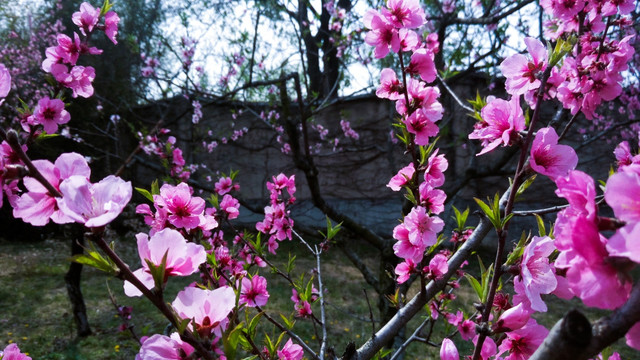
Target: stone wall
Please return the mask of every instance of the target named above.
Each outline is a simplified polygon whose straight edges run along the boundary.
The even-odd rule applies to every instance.
[[[401,143],[393,143],[389,133],[396,114],[393,103],[371,95],[339,100],[325,107],[313,118],[313,122],[329,129],[328,140],[338,137],[340,141],[337,151],[333,151],[332,146],[325,144],[313,158],[320,171],[319,179],[322,192],[329,203],[376,231],[389,235],[401,216],[402,196],[385,187],[389,180],[402,167],[410,163]],[[324,216],[312,206],[304,174],[296,169],[290,156],[282,153],[274,128],[256,116],[273,108],[265,104],[251,104],[230,102],[209,104],[203,107],[204,118],[196,125],[192,124],[188,101],[171,107],[172,111],[185,114],[180,120],[170,124],[188,163],[205,163],[208,170],[199,170],[196,175],[201,181],[206,171],[220,171],[228,174],[231,170],[240,170],[236,180],[241,184],[241,197],[259,208],[265,205],[269,195],[264,183],[274,175],[282,172],[288,175],[296,174],[298,204],[294,210],[295,219],[307,225],[324,226]],[[480,149],[478,144],[467,140],[474,122],[452,97],[443,94],[441,99],[446,111],[441,123],[445,125],[438,144],[450,162],[445,190],[450,190],[470,172],[488,168],[502,158],[506,150],[500,149],[479,157],[474,156]],[[515,155],[500,172],[479,178],[475,178],[453,196],[452,203],[461,210],[468,206],[477,209],[472,197],[484,199],[508,188],[507,176],[514,176]],[[604,179],[613,157],[611,153],[613,145],[596,147],[589,146],[581,148],[579,168],[589,172],[596,171],[596,178]],[[544,176],[538,176],[530,191],[523,196],[521,204],[527,208],[545,207],[562,203],[553,193],[555,185]],[[484,78],[468,77],[453,89],[461,100],[474,98],[479,88],[483,95],[487,94]],[[237,141],[222,144],[210,153],[202,149],[201,142],[230,136],[233,130],[247,127],[250,131]],[[347,119],[360,136],[359,140],[348,139],[343,136],[340,126],[340,119]],[[148,182],[157,175],[148,168],[138,165],[136,179]],[[541,123],[548,124],[556,109],[548,105],[542,112]],[[568,137],[568,143],[577,146],[585,136],[572,131]],[[523,226],[534,225],[533,220],[518,220],[513,232],[517,237]],[[310,130],[312,145],[322,142],[316,131]],[[448,222],[452,213],[449,207],[442,217]],[[260,217],[248,216],[244,218],[248,223]],[[243,112],[233,120],[232,112]]]

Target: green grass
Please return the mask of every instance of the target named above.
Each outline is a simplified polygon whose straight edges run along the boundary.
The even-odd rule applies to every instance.
[[[133,306],[133,324],[138,335],[162,333],[168,322],[144,299],[127,297],[122,293],[122,281],[87,267],[83,270],[82,287],[93,335],[82,339],[77,339],[63,277],[68,268],[69,240],[51,240],[34,243],[4,242],[0,241],[0,316],[0,349],[12,342],[18,343],[22,351],[37,359],[133,359],[140,346],[129,334],[118,332],[119,320],[109,298],[108,286],[121,305]],[[353,341],[358,347],[372,335],[369,307],[363,289],[367,291],[374,319],[380,319],[377,310],[377,295],[365,282],[359,272],[350,265],[339,249],[333,248],[323,258],[322,265],[323,283],[328,304],[327,308],[328,338],[337,355],[341,355],[349,342]],[[280,313],[290,317],[293,313],[293,304],[290,300],[291,288],[285,279],[263,270],[262,275],[268,278],[269,302],[264,308],[271,316],[278,319]],[[295,274],[305,273],[308,280],[310,270],[316,267],[315,260],[301,244],[284,241],[280,246],[277,257],[271,259],[275,264],[284,265],[289,254],[297,256]],[[569,309],[576,308],[584,311],[591,321],[607,313],[586,309],[576,300],[568,302],[548,296],[549,313],[536,315],[537,320],[549,328]],[[310,320],[297,319],[294,331],[314,349],[319,349],[319,336],[321,329],[313,326]],[[116,241],[116,249],[134,270],[139,266],[134,238]],[[440,349],[420,343],[413,343],[408,347],[406,359],[437,359]],[[470,311],[476,296],[463,279],[454,304]],[[166,300],[172,302],[176,293],[195,278],[183,279],[172,278],[168,283]],[[627,359],[639,358],[638,353],[628,348],[621,339],[615,347]],[[267,333],[273,340],[281,332],[263,319],[259,333]],[[457,334],[454,339],[463,355],[471,352],[470,342],[463,342]],[[434,328],[434,342],[438,343],[445,330],[443,322],[439,321]],[[363,256],[372,268],[376,270],[376,253],[370,252]],[[424,313],[410,322],[406,336],[426,317]],[[314,313],[320,318],[320,308],[315,304]],[[415,284],[410,291],[410,295],[418,291]],[[366,252],[366,246],[353,244]],[[255,341],[262,347],[262,337]],[[254,315],[256,311],[251,309],[249,314]],[[471,266],[468,271],[475,271]]]

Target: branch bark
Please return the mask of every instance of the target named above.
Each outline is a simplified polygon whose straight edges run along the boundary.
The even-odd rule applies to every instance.
[[[572,310],[554,325],[548,336],[529,360],[555,360],[565,359],[584,360],[593,358],[603,350],[625,335],[633,325],[640,321],[640,283],[636,283],[627,302],[621,307],[608,316],[600,318],[592,326],[585,316],[578,311]]]

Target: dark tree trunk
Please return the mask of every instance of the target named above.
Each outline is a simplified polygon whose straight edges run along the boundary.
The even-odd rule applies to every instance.
[[[84,300],[80,285],[83,265],[75,262],[71,262],[69,269],[64,278],[70,302],[71,302],[73,315],[77,330],[77,335],[80,337],[90,336],[92,332],[89,324]],[[82,226],[73,224],[71,254],[72,256],[84,253],[84,235]]]

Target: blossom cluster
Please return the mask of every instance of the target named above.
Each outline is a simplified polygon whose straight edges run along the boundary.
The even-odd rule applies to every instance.
[[[77,65],[78,57],[83,54],[101,54],[102,50],[88,45],[87,41],[95,29],[101,29],[113,43],[117,44],[116,38],[118,30],[119,16],[111,10],[103,15],[100,8],[95,8],[90,4],[85,2],[80,5],[80,10],[72,15],[73,24],[77,25],[82,35],[83,40],[75,31],[72,38],[64,34],[57,34],[57,46],[49,47],[46,51],[46,58],[42,64],[42,69],[53,76],[62,85],[72,90],[74,97],[80,96],[87,98],[92,96],[94,91],[92,84],[95,77],[95,69],[90,66]],[[103,17],[104,22],[100,23]]]

